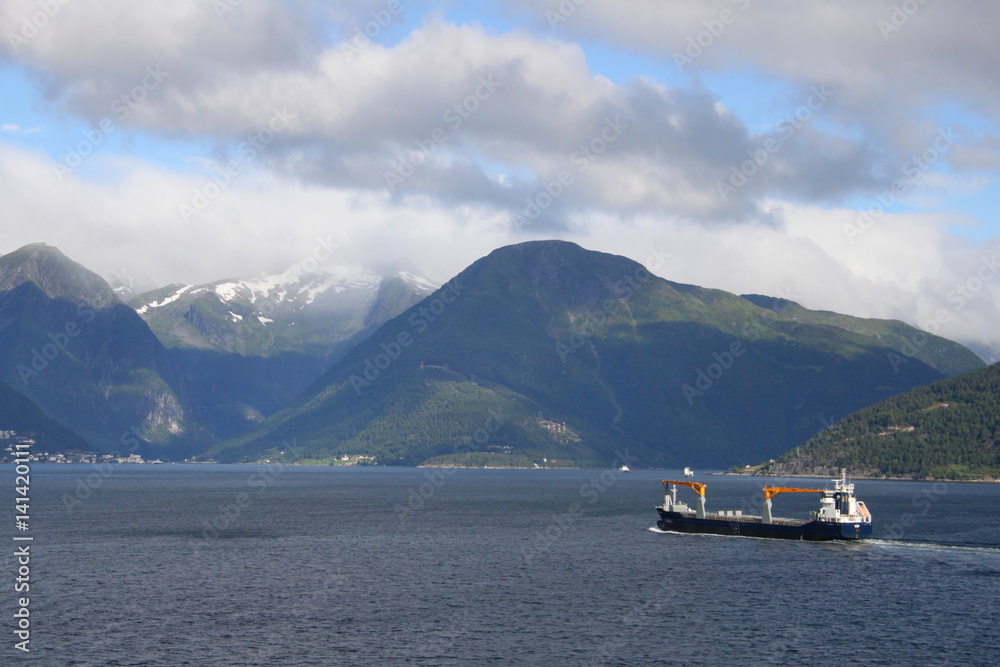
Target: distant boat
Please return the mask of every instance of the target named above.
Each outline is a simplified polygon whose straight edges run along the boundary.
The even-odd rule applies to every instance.
[[[683,471],[685,477],[693,477],[694,475],[693,470],[689,467],[685,467]]]
[[[620,466],[619,471],[625,473],[630,472],[630,470],[628,466],[624,464]]]

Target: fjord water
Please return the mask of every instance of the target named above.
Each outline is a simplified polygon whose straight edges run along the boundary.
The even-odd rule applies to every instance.
[[[652,528],[668,471],[454,470],[189,465],[96,467],[36,465],[32,472],[31,654],[13,650],[13,586],[7,586],[5,658],[52,665],[204,665],[699,664],[995,665],[1000,645],[1000,485],[858,481],[857,492],[876,517],[875,538],[861,543],[818,543],[662,533]],[[708,482],[709,509],[755,509],[765,478],[697,477]],[[775,500],[777,516],[805,517],[816,501],[814,494],[783,494]],[[13,547],[5,549],[4,571],[14,579]],[[794,486],[823,486],[824,480],[796,480]]]

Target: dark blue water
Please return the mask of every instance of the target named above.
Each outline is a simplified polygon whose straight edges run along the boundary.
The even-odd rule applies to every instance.
[[[14,547],[6,547],[2,564],[3,664],[22,659],[48,665],[234,665],[681,664],[994,665],[1000,657],[1000,485],[858,482],[858,495],[875,514],[875,539],[861,543],[810,543],[654,532],[661,477],[678,473],[573,471],[430,471],[410,469],[219,466],[116,466],[105,471],[85,466],[36,465],[32,473],[31,655],[13,650]],[[753,509],[765,479],[709,477],[709,508]],[[816,497],[787,494],[775,499],[777,515],[805,518]],[[14,470],[5,465],[3,479],[13,506]],[[795,480],[798,487],[822,483]]]

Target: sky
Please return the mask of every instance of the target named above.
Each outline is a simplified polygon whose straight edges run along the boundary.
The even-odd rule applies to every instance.
[[[498,246],[551,237],[630,257],[666,279],[736,292],[782,296],[811,308],[903,321],[971,345],[983,355],[1000,354],[1000,75],[997,13],[972,0],[902,0],[856,3],[822,0],[499,0],[482,2],[175,0],[5,0],[0,7],[0,253],[43,241],[106,277],[128,277],[150,286],[256,276],[308,261],[386,265],[405,260],[440,283]]]

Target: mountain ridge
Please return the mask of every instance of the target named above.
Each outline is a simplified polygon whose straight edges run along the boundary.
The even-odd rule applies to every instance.
[[[106,281],[51,246],[33,243],[0,258],[0,378],[38,406],[48,416],[86,440],[94,448],[107,450],[120,446],[120,434],[139,430],[149,448],[201,447],[214,439],[184,409],[183,388],[169,363],[163,346],[134,311],[120,301]]]
[[[288,460],[366,454],[386,463],[417,464],[436,456],[473,455],[471,459],[497,461],[497,455],[559,465],[606,465],[626,450],[640,466],[688,465],[715,466],[776,455],[807,440],[834,414],[847,414],[908,389],[984,366],[981,360],[964,347],[897,321],[873,320],[808,309],[787,300],[728,292],[664,280],[630,259],[559,241],[534,241],[495,249],[437,289],[407,268],[389,276],[342,266],[325,275],[264,276],[251,283],[227,279],[200,286],[173,285],[140,295],[127,307],[104,280],[45,244],[33,244],[0,259],[0,380],[34,383],[34,359],[41,384],[24,392],[31,401],[102,450],[117,446],[118,434],[142,427],[147,451],[161,457],[191,454],[228,461],[259,461],[283,451]],[[323,323],[324,308],[347,325],[340,330]],[[189,340],[169,339],[180,325],[193,331]],[[278,324],[292,333],[280,340]]]
[[[1000,363],[986,368],[918,387],[852,413],[819,433],[803,445],[786,453],[761,469],[761,474],[785,475],[794,474],[829,475],[841,468],[849,468],[854,474],[868,476],[900,476],[960,479],[1000,479]]]
[[[412,463],[444,453],[488,419],[488,408],[513,415],[487,445],[538,459],[564,456],[594,463],[609,461],[616,446],[642,450],[647,465],[705,463],[727,460],[742,448],[779,454],[778,444],[760,445],[767,438],[779,443],[810,436],[822,422],[822,411],[863,404],[947,375],[918,359],[894,370],[886,360],[900,340],[880,340],[828,324],[800,322],[723,291],[675,283],[654,276],[634,261],[560,241],[535,241],[501,248],[476,261],[440,290],[387,323],[322,376],[293,404],[247,435],[214,447],[208,454],[226,460],[251,460],[272,454],[278,443],[296,440],[304,455],[315,458],[350,453],[378,453],[384,461]],[[981,367],[982,360],[955,343],[931,336],[929,349],[943,352],[942,369],[952,373],[956,366]],[[400,442],[415,423],[426,442],[417,455]],[[576,439],[555,437],[540,422],[566,423]],[[734,423],[725,413],[735,406],[756,417],[747,424]],[[761,402],[755,376],[769,379],[765,392],[774,402]],[[447,417],[435,433],[431,403]],[[461,294],[445,304],[447,286],[460,286]],[[865,386],[859,393],[849,382],[860,378]],[[690,451],[685,441],[700,444],[702,451]]]

